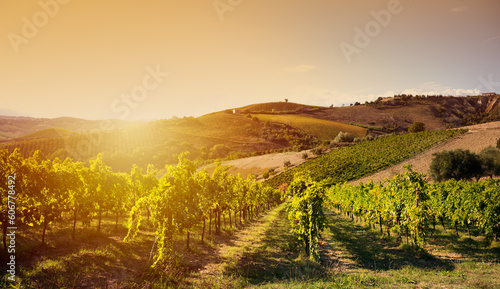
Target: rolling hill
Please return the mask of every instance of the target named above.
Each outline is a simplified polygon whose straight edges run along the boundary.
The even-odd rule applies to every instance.
[[[239,157],[249,154],[259,152],[263,153],[278,150],[287,150],[294,147],[303,148],[313,147],[319,140],[295,128],[279,123],[268,123],[239,114],[217,112],[197,118],[187,117],[156,121],[144,124],[130,125],[121,129],[103,130],[95,130],[78,133],[69,133],[65,130],[45,129],[4,143],[3,147],[11,151],[18,147],[25,157],[29,156],[36,150],[41,150],[44,156],[52,159],[56,157],[62,159],[69,157],[81,161],[85,161],[102,153],[105,161],[116,170],[128,172],[134,163],[144,167],[151,163],[161,168],[167,163],[176,163],[178,154],[186,151],[190,151],[190,158],[201,160],[220,158],[229,156]]]
[[[397,131],[402,132],[407,131],[408,127],[415,121],[423,122],[429,130],[452,128],[492,121],[500,120],[500,95],[490,96],[472,96],[468,97],[436,96],[426,96],[428,97],[405,95],[383,98],[372,102],[344,107],[335,107],[307,112],[302,115],[343,123],[359,125],[387,132]]]
[[[493,122],[490,123],[465,127],[469,130],[468,132],[455,138],[453,138],[419,154],[403,162],[396,164],[378,172],[366,176],[350,183],[357,185],[360,183],[366,183],[370,181],[377,182],[382,181],[387,178],[389,179],[404,171],[404,165],[411,165],[413,170],[417,172],[429,175],[430,164],[434,153],[438,153],[445,150],[464,149],[470,150],[471,152],[478,153],[485,148],[489,146],[495,147],[498,139],[500,139],[500,122]]]
[[[0,141],[3,147],[11,151],[18,147],[25,156],[31,155],[35,150],[40,149],[46,157],[53,158],[71,157],[76,160],[85,161],[102,153],[107,163],[117,170],[128,171],[133,162],[145,167],[148,163],[161,167],[166,163],[176,163],[178,153],[189,151],[192,159],[205,160],[228,157],[235,158],[272,152],[298,151],[316,146],[323,140],[332,140],[340,131],[349,132],[357,137],[392,132],[405,132],[414,121],[423,122],[428,130],[434,130],[455,127],[500,119],[500,95],[491,96],[453,97],[432,96],[428,97],[400,95],[388,98],[381,98],[373,102],[342,107],[320,107],[288,102],[260,103],[208,114],[196,118],[192,117],[177,118],[148,122],[131,122],[116,120],[85,120],[76,118],[64,117],[53,119],[41,119],[25,117],[0,116]]]
[[[0,116],[0,143],[12,142],[14,139],[18,138],[47,129],[59,128],[77,132],[88,132],[94,130],[98,130],[105,125],[107,127],[111,127],[115,129],[119,129],[136,125],[142,124],[145,122],[134,122],[118,120],[88,120],[70,117],[62,117],[50,119],[48,118],[40,118],[12,116]]]
[[[60,137],[72,134],[76,133],[75,132],[67,129],[59,128],[48,128],[50,129],[46,129],[39,131],[13,139],[14,142],[19,142],[28,140],[33,139],[47,138],[51,138]]]
[[[283,123],[299,129],[322,140],[332,140],[341,132],[348,132],[356,137],[361,138],[365,136],[367,132],[367,129],[360,127],[327,120],[324,120],[306,116],[290,114],[254,114],[252,115],[264,121]]]

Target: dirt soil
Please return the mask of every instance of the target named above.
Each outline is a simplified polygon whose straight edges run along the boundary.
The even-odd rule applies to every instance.
[[[232,174],[241,174],[242,177],[245,177],[249,174],[257,175],[256,180],[262,180],[262,174],[270,169],[274,169],[275,173],[278,174],[284,170],[284,162],[288,159],[291,163],[291,167],[297,166],[305,161],[302,157],[303,152],[308,153],[310,159],[311,158],[316,156],[309,150],[298,152],[290,152],[270,154],[227,161],[220,163],[225,166],[230,165],[231,167],[229,171]],[[208,165],[204,167],[210,174],[214,169],[215,165]]]
[[[429,169],[434,153],[441,152],[446,150],[463,149],[467,149],[472,152],[479,153],[483,149],[489,146],[496,146],[497,139],[500,139],[500,122],[494,122],[466,127],[465,128],[469,129],[469,132],[442,143],[427,150],[422,153],[411,158],[410,159],[373,174],[349,183],[356,185],[360,183],[367,183],[370,179],[376,182],[382,181],[386,178],[391,178],[399,173],[403,172],[403,167],[408,164],[412,165],[414,171],[421,173],[429,174]]]

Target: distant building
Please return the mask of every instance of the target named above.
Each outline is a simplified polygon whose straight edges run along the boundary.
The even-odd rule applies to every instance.
[[[496,93],[495,93],[489,92],[491,93],[482,93],[482,96],[496,96]]]
[[[241,110],[239,109],[233,109],[233,114],[241,114]]]

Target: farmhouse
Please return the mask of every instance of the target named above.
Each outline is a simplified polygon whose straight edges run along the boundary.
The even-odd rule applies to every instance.
[[[482,93],[482,96],[496,96],[496,93],[490,92],[488,93]]]

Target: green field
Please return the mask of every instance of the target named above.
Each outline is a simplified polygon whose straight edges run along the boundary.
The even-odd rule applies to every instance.
[[[293,179],[295,173],[303,171],[308,172],[315,181],[320,181],[324,180],[330,184],[340,183],[356,179],[407,159],[441,142],[465,132],[465,130],[453,130],[443,131],[428,131],[412,134],[389,136],[370,141],[361,142],[351,146],[336,149],[328,153],[297,166],[274,177],[265,182],[275,188],[284,183],[290,183]]]
[[[274,114],[251,114],[263,121],[276,122],[283,123],[301,130],[322,140],[332,140],[337,136],[339,132],[348,132],[356,137],[363,138],[366,134],[366,129],[356,126],[341,123],[298,115]]]

